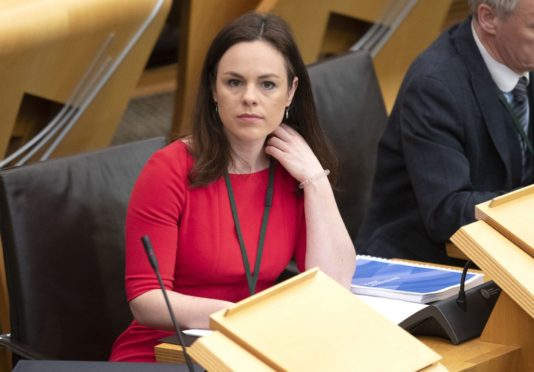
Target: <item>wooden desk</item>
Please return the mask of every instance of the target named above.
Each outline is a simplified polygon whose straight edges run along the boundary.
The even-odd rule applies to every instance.
[[[460,259],[464,260],[468,260],[469,259],[455,244],[451,242],[447,242],[445,245],[446,252],[448,257]]]
[[[488,324],[481,338],[472,339],[459,345],[453,345],[447,339],[425,336],[417,336],[419,340],[442,356],[441,364],[450,371],[464,371],[503,372],[513,370],[513,366],[517,366],[520,358],[534,358],[534,356],[525,355],[529,349],[528,344],[532,334],[528,327],[530,322],[516,314],[511,314],[508,305],[503,311],[502,306],[509,302],[509,298],[505,293],[501,293],[500,306],[495,309],[491,316],[494,320]],[[488,331],[500,332],[495,327],[499,328],[503,327],[502,314],[509,314],[510,318],[517,318],[513,325],[522,334],[523,342],[513,342],[502,344],[487,338]],[[163,343],[155,347],[157,361],[167,363],[179,363],[183,362],[181,347],[173,344]],[[525,350],[522,356],[521,345]],[[526,328],[522,330],[521,323]]]
[[[425,336],[417,336],[419,340],[443,357],[440,364],[450,371],[464,371],[505,372],[519,370],[529,370],[534,361],[534,324],[528,314],[520,310],[503,290],[481,336],[458,345],[453,345],[447,339]],[[163,343],[155,347],[157,362],[176,363],[183,359],[181,355],[181,347],[176,345]],[[527,369],[522,369],[522,366],[527,366]],[[489,280],[487,274],[485,279]]]
[[[440,362],[450,371],[508,371],[513,358],[515,358],[519,351],[519,347],[486,342],[482,341],[478,338],[463,343],[459,345],[453,345],[447,340],[435,337],[422,336],[417,338],[444,358]]]
[[[453,345],[448,341],[440,338],[423,336],[417,338],[431,348],[444,358],[439,362],[450,371],[503,371],[508,370],[507,366],[511,364],[512,358],[515,358],[519,351],[519,347],[503,345],[481,341],[477,339],[470,340],[459,345]],[[166,343],[163,343],[156,346],[156,358],[158,362],[169,363],[179,363],[183,360],[180,346]]]

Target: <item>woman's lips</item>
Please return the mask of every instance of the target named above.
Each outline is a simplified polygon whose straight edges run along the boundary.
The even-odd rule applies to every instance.
[[[256,121],[261,119],[263,118],[259,115],[253,114],[249,114],[245,113],[247,114],[242,114],[238,115],[238,118],[245,121]]]

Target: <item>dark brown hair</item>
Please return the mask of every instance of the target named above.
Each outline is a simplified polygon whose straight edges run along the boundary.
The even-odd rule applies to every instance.
[[[212,88],[215,83],[218,63],[227,50],[237,43],[260,40],[268,43],[278,50],[283,56],[286,62],[288,85],[292,83],[294,76],[298,77],[298,85],[289,110],[289,117],[284,122],[299,132],[307,142],[323,167],[331,171],[330,179],[333,184],[337,177],[337,160],[334,155],[319,124],[312,93],[310,80],[304,63],[286,22],[275,15],[251,12],[240,17],[222,29],[214,39],[207,53],[201,73],[199,90],[193,116],[193,128],[191,144],[191,152],[196,161],[189,177],[193,187],[206,185],[222,176],[231,159],[231,148],[223,130],[223,126],[217,113],[212,94]]]

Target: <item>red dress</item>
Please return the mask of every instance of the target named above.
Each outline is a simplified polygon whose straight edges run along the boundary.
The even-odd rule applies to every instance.
[[[183,142],[175,141],[152,156],[141,173],[132,192],[126,219],[126,290],[128,302],[149,290],[160,288],[140,240],[141,236],[148,235],[152,241],[165,287],[183,294],[235,302],[250,296],[225,183],[223,177],[206,186],[190,189],[188,175],[194,161]],[[303,197],[297,191],[297,182],[277,163],[275,174],[273,201],[266,233],[260,273],[257,285],[257,292],[270,287],[285,268],[293,256],[300,270],[304,269],[305,249],[305,227]],[[268,169],[245,175],[230,174],[242,231],[251,269],[254,266],[268,180]],[[134,320],[114,343],[110,360],[117,361],[155,361],[154,347],[162,337],[169,336],[171,332],[158,330],[140,325]]]

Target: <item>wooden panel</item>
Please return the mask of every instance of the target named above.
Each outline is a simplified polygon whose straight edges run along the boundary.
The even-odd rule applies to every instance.
[[[464,0],[453,0],[446,18],[442,25],[442,31],[444,31],[448,28],[454,24],[459,22],[465,19],[470,12],[468,2]]]
[[[141,77],[131,97],[135,98],[157,94],[170,92],[174,92],[177,87],[177,65],[174,64],[153,68],[146,70]]]
[[[468,260],[468,258],[455,244],[451,242],[447,242],[445,245],[446,252],[448,257],[460,259],[464,260]]]
[[[501,365],[501,363],[507,364],[519,355],[519,348],[516,346],[505,345],[482,341],[478,338],[470,340],[458,345],[453,345],[447,340],[441,338],[426,336],[420,336],[419,339],[425,344],[443,357],[441,363],[450,371],[487,371],[489,366],[494,365]]]
[[[477,205],[475,211],[475,217],[479,220],[483,220],[505,237],[529,254],[534,258],[534,232],[532,228],[534,225],[534,215],[531,213],[534,209],[534,185],[525,187],[495,198],[488,202]]]
[[[179,42],[177,86],[175,109],[173,120],[173,134],[186,134],[191,132],[191,119],[200,73],[206,52],[212,40],[220,29],[229,22],[248,11],[253,10],[257,4],[257,0],[225,0],[224,6],[216,6],[212,0],[182,0],[180,11],[180,38]]]
[[[509,360],[507,364],[497,363],[490,366],[489,371],[506,371],[510,370],[527,371],[534,370],[534,295],[534,283],[532,275],[534,271],[534,259],[518,246],[484,221],[477,221],[461,228],[451,237],[451,241],[457,246],[486,273],[498,284],[502,291],[480,338],[482,341],[516,346],[520,348],[518,355]],[[490,218],[501,225],[509,227],[523,239],[530,231],[523,229],[516,230],[514,224],[518,221],[521,228],[520,218],[532,212],[528,207],[531,194],[529,188],[524,188],[476,206],[476,218]]]
[[[373,61],[388,112],[391,111],[403,78],[409,66],[418,55],[437,38],[442,30],[442,25],[447,17],[452,1],[453,0],[434,0],[432,1],[417,1],[417,3],[385,45],[376,56]]]
[[[133,0],[2,0],[0,7],[0,102],[0,160],[5,156],[11,138],[14,134],[25,140],[48,122],[50,115],[47,105],[61,107],[68,99],[103,42],[113,32],[115,37],[108,51],[109,56],[117,57],[158,4],[162,5],[148,28],[71,131],[53,154],[57,156],[76,153],[108,146],[131,93],[142,71],[162,26],[172,0]],[[9,310],[3,262],[0,258],[0,332],[9,332]],[[9,359],[4,353],[0,358],[0,370],[11,370]]]
[[[505,371],[512,370],[511,366],[515,365],[516,361],[520,354],[520,348],[516,346],[483,341],[477,338],[463,343],[459,345],[453,345],[447,340],[441,338],[425,336],[418,336],[419,340],[444,358],[439,362],[450,371],[478,371],[482,372],[491,371]],[[183,363],[183,355],[180,346],[172,344],[163,343],[155,346],[155,353],[158,362],[167,363]]]
[[[263,1],[258,7],[258,11],[268,11],[278,15],[285,19],[290,25],[304,60],[308,64],[315,62],[319,57],[322,47],[331,13],[335,13],[369,22],[373,22],[380,17],[383,11],[390,1],[386,0],[365,1],[333,0],[327,2],[322,0],[286,0],[277,2],[267,1]]]
[[[202,364],[213,356],[222,358],[228,343],[237,345],[274,370],[296,370],[309,371],[342,370],[350,365],[354,370],[419,370],[439,361],[441,357],[410,335],[374,311],[337,282],[315,268],[307,271],[243,300],[228,308],[210,315],[210,328],[217,331],[196,341],[190,348],[192,356],[210,371],[209,365]],[[230,368],[239,365],[239,358],[223,360],[223,364]],[[220,343],[207,343],[219,333],[227,337]],[[320,349],[325,357],[313,357]],[[319,342],[324,339],[336,340],[334,342]],[[354,350],[359,350],[358,357],[354,358]],[[377,359],[377,355],[384,355],[388,358]]]
[[[500,371],[534,371],[534,319],[528,314],[505,292],[501,292],[500,296],[491,315],[480,339],[483,341],[511,345],[515,345],[520,347],[520,351],[516,357],[505,368]],[[488,369],[488,371],[496,371],[499,369]]]
[[[0,130],[0,155],[5,154],[10,137],[15,127],[21,100],[26,92],[44,99],[65,103],[72,93],[102,44],[111,32],[115,35],[106,54],[116,59],[152,11],[159,0],[88,0],[84,1],[70,0],[54,0],[42,1],[20,0],[3,4],[0,10],[0,76],[3,92],[0,102],[0,116],[3,120]],[[55,152],[55,156],[75,153],[107,146],[110,142],[130,95],[140,75],[165,19],[171,0],[164,0],[161,10],[94,100]]]
[[[525,252],[483,221],[477,221],[461,228],[451,237],[451,241],[458,247],[473,261],[498,284],[501,289],[513,298],[516,302],[530,317],[534,318],[534,282],[531,277],[534,270],[534,259]]]
[[[457,6],[451,9],[454,0],[436,0],[432,1],[418,1],[414,7],[374,59],[374,64],[388,113],[392,107],[402,80],[409,66],[416,56],[432,42],[442,32],[444,21],[451,22],[449,12],[453,10],[453,20],[459,19],[462,9]],[[327,22],[332,13],[336,13],[371,23],[378,21],[393,3],[388,0],[373,1],[372,2],[343,0],[329,1],[314,0],[305,2],[298,0],[286,0],[284,1],[263,1],[268,5],[257,7],[262,10],[269,10],[281,16],[288,21],[292,28],[298,45],[306,63],[313,63],[319,58],[321,48],[325,40]]]

